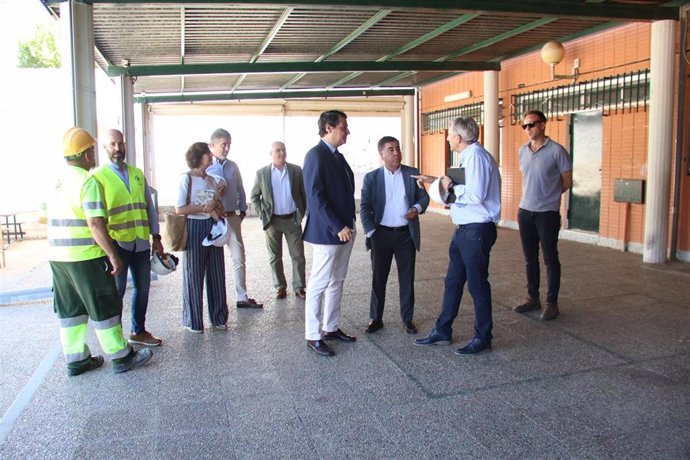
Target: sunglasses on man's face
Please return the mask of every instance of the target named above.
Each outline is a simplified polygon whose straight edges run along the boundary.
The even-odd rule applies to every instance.
[[[524,129],[533,128],[537,123],[541,123],[542,121],[543,120],[538,120],[533,122],[522,124],[522,129]]]

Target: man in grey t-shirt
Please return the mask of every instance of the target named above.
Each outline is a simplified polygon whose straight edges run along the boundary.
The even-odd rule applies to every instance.
[[[523,190],[518,212],[518,224],[526,266],[528,297],[525,302],[513,308],[514,312],[523,313],[541,308],[539,293],[540,279],[539,248],[540,242],[547,271],[547,287],[546,305],[541,313],[540,320],[553,320],[559,315],[558,304],[561,269],[557,248],[558,234],[560,227],[560,212],[561,195],[572,186],[572,174],[570,158],[565,148],[545,135],[546,116],[540,111],[530,111],[524,116],[522,125],[530,141],[519,149],[520,169],[523,175]]]

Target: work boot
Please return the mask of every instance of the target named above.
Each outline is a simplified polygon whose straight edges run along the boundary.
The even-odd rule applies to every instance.
[[[102,366],[104,362],[104,358],[101,356],[96,356],[92,357],[89,357],[84,364],[82,364],[77,367],[67,367],[67,376],[76,376],[84,373],[98,368]]]
[[[131,353],[127,360],[121,363],[113,365],[113,373],[122,373],[142,366],[150,360],[153,354],[149,348],[143,348],[139,350]]]
[[[525,302],[514,307],[513,311],[517,313],[525,313],[529,311],[541,309],[541,304],[539,299],[528,298]]]
[[[540,320],[545,321],[556,319],[556,318],[559,314],[559,310],[557,304],[546,304],[546,306],[542,312],[540,316]]]

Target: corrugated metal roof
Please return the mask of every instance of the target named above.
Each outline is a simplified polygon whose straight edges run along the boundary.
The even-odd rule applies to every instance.
[[[262,5],[257,2],[187,1],[92,0],[95,44],[101,56],[97,61],[111,74],[133,72],[139,67],[168,65],[170,76],[148,76],[145,71],[138,74],[134,85],[135,95],[186,94],[202,92],[288,91],[318,88],[347,89],[411,87],[455,73],[459,70],[367,70],[355,73],[332,68],[333,63],[355,62],[462,62],[489,63],[534,50],[548,40],[585,35],[591,30],[632,20],[648,20],[668,16],[676,9],[661,1],[638,1],[623,8],[620,1],[591,0],[535,1],[428,1],[379,0],[375,3],[353,0],[316,5],[311,2],[274,2]],[[194,64],[284,63],[289,71],[290,65],[302,62],[321,63],[317,71],[301,74],[295,72],[194,75]],[[60,0],[42,0],[52,8]]]

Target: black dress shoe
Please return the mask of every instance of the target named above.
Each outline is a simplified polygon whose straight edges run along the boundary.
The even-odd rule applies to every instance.
[[[322,331],[322,338],[325,340],[332,340],[336,339],[345,342],[352,342],[356,341],[356,337],[348,335],[340,329],[335,330],[337,331],[330,332]]]
[[[491,341],[484,341],[477,338],[473,338],[472,340],[463,347],[455,351],[455,354],[460,355],[476,354],[483,351],[491,348]]]
[[[383,322],[380,320],[372,320],[369,324],[365,330],[366,333],[373,333],[383,328]]]
[[[317,354],[323,356],[334,356],[335,354],[333,350],[322,340],[307,340],[307,346],[313,351]]]
[[[440,345],[451,345],[451,338],[442,335],[433,329],[427,337],[421,338],[414,341],[415,345],[423,346]]]
[[[263,308],[263,304],[259,303],[255,300],[251,298],[241,301],[237,301],[236,306],[238,308],[254,308],[256,309]]]
[[[404,327],[407,333],[413,335],[418,333],[418,331],[416,325],[411,321],[407,322],[402,324],[404,324]]]

